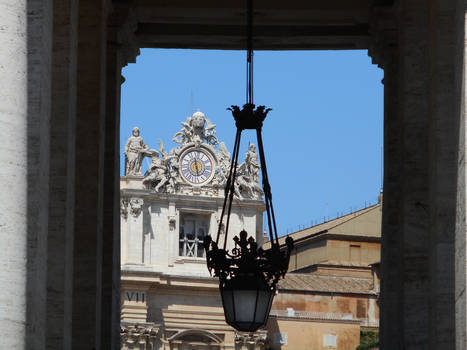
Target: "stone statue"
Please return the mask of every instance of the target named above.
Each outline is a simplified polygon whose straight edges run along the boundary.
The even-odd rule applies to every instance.
[[[155,186],[155,191],[158,192],[161,187],[168,181],[166,174],[166,166],[164,163],[163,159],[159,157],[159,152],[155,151],[152,156],[152,162],[150,166],[147,174],[142,181],[144,185]]]
[[[229,174],[230,166],[230,153],[227,149],[224,142],[219,143],[218,161],[219,159],[218,168],[214,176],[213,181],[213,185],[218,188],[225,186]]]
[[[184,144],[192,142],[198,145],[205,141],[209,144],[213,146],[218,145],[218,140],[215,134],[215,126],[217,125],[211,123],[210,120],[205,117],[204,113],[197,111],[190,117],[188,117],[186,121],[182,123],[183,129],[176,133],[173,138],[173,141],[180,144]]]
[[[125,175],[141,175],[142,161],[148,148],[142,137],[140,135],[140,131],[138,127],[134,127],[132,130],[132,135],[127,141],[125,145],[124,152],[125,156]]]
[[[249,147],[249,149],[246,154],[245,158],[245,162],[242,164],[245,164],[245,171],[247,175],[251,177],[251,179],[255,182],[259,182],[259,175],[260,165],[258,161],[258,156],[255,150],[256,146],[252,143]]]
[[[173,148],[168,152],[159,138],[159,150],[150,149],[141,137],[139,128],[133,128],[132,135],[126,143],[124,152],[126,156],[125,175],[141,175],[142,160],[146,157],[151,157],[152,161],[142,180],[142,187],[159,193],[200,194],[210,196],[217,196],[225,189],[231,166],[231,155],[224,142],[219,142],[215,134],[216,125],[211,123],[202,112],[197,111],[182,124],[182,129],[174,135],[173,140],[181,145]],[[246,152],[244,162],[237,166],[234,194],[236,199],[244,199],[261,200],[263,193],[259,181],[260,165],[255,145],[251,144]],[[214,173],[210,181],[199,186],[195,186],[181,176],[181,157],[187,154],[187,151],[191,149],[195,150],[201,148],[209,149],[213,156],[213,161],[208,161]],[[131,213],[132,204],[127,201],[121,201],[121,211],[123,219]],[[134,202],[133,207],[137,207]]]
[[[245,161],[238,167],[234,190],[234,194],[241,199],[245,198],[254,199],[258,199],[262,197],[263,192],[259,184],[259,175],[260,165],[258,161],[258,157],[256,151],[255,152],[256,146],[251,144],[245,156]]]
[[[162,188],[167,184],[171,185],[170,186],[170,191],[175,191],[175,186],[178,181],[178,173],[177,169],[173,169],[175,166],[171,166],[171,160],[177,156],[175,155],[169,155],[165,150],[163,144],[161,140],[159,140],[159,152],[152,149],[152,162],[149,168],[148,172],[142,181],[144,185],[149,186],[153,186],[156,192],[162,192]]]
[[[257,182],[253,181],[252,178],[240,172],[237,175],[235,181],[234,193],[236,197],[242,199],[246,198],[251,199],[258,199],[262,197],[263,192],[260,186]]]

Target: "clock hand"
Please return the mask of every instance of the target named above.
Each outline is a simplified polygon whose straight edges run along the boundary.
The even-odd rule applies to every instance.
[[[195,153],[195,159],[196,169],[196,173],[198,177],[200,173],[198,172],[200,171],[199,166],[201,164],[200,162],[200,158],[197,158],[197,156]]]

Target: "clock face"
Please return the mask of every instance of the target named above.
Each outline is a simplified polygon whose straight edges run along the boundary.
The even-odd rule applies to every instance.
[[[195,150],[188,152],[182,156],[180,164],[180,168],[182,177],[187,181],[192,184],[199,185],[206,183],[210,179],[213,172],[213,164],[211,158],[204,152],[200,150]]]

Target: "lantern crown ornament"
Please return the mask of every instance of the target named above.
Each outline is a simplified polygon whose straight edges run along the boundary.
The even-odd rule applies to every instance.
[[[253,0],[247,0],[248,9],[247,14],[247,31],[248,35],[247,46],[247,80],[246,103],[242,108],[233,105],[229,108],[235,120],[237,128],[229,173],[226,183],[225,196],[216,239],[215,242],[210,236],[206,236],[203,243],[206,253],[208,269],[213,276],[219,278],[219,285],[226,322],[237,330],[247,332],[253,332],[266,324],[279,279],[285,276],[289,264],[290,254],[293,248],[293,238],[286,238],[284,247],[280,248],[272,200],[271,187],[269,183],[262,137],[262,125],[267,115],[272,109],[265,106],[256,107],[253,101],[253,50],[252,46],[253,30]],[[242,131],[247,129],[256,130],[265,203],[271,247],[264,251],[244,229],[239,235],[234,237],[234,247],[231,251],[227,250],[227,244],[231,209],[234,196],[237,177],[238,159]],[[219,247],[219,237],[224,233],[224,241],[223,248]],[[224,215],[226,219],[225,228],[223,223]]]

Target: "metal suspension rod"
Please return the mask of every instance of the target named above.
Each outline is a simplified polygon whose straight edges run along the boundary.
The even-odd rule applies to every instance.
[[[227,219],[225,231],[224,244],[224,250],[226,250],[228,234],[232,204],[234,195],[235,181],[237,169],[241,135],[242,129],[237,129],[238,136],[237,141],[235,152],[232,157],[231,169],[233,169],[232,177],[230,183],[230,192],[228,192],[229,196],[228,206]],[[226,196],[227,198],[227,193]]]
[[[224,201],[222,211],[218,228],[218,231],[216,239],[216,244],[219,244],[219,240],[224,216],[229,193],[231,186],[232,176],[233,172],[233,168],[234,156],[237,151],[237,150],[239,143],[238,141],[240,137],[241,132],[238,128],[236,134],[236,135],[234,143],[234,147],[231,161],[231,165],[225,188],[224,199]],[[228,227],[225,228],[228,229]]]
[[[253,0],[247,0],[247,94],[246,103],[253,104],[253,44]]]
[[[269,182],[267,171],[266,159],[265,158],[261,132],[261,127],[256,129],[258,144],[258,148],[260,157],[263,182],[263,189],[265,197],[268,221],[270,239],[272,244],[275,241],[278,246],[279,243],[276,224],[272,200],[271,188]],[[272,219],[272,224],[270,223]]]

